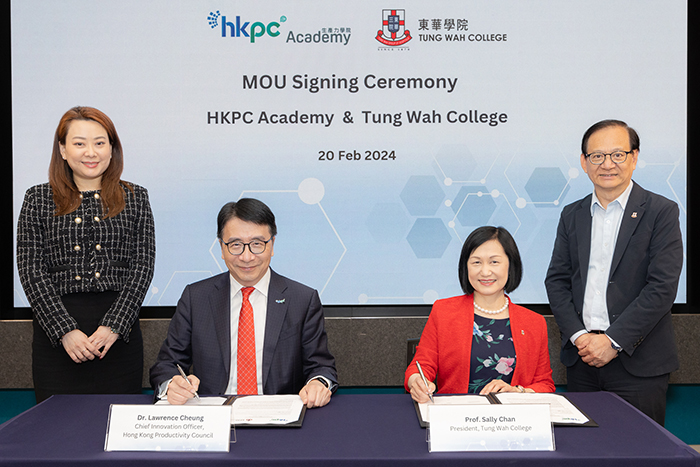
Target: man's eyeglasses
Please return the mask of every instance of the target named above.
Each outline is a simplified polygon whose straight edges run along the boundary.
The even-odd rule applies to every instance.
[[[625,162],[629,154],[634,151],[616,151],[612,153],[603,153],[597,152],[586,154],[585,155],[589,160],[591,164],[595,165],[599,165],[603,164],[607,156],[609,156],[611,161],[616,164],[620,164]]]
[[[252,254],[258,255],[263,253],[266,249],[267,244],[272,240],[272,236],[268,241],[258,240],[254,240],[248,243],[244,243],[238,240],[233,240],[227,243],[221,242],[226,246],[228,251],[231,255],[235,256],[242,255],[247,245]]]

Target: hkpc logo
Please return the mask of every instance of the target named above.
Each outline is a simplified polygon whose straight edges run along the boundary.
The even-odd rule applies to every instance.
[[[287,17],[282,15],[278,23],[274,21],[267,23],[257,21],[252,23],[242,20],[240,16],[236,16],[234,20],[227,20],[227,16],[222,15],[218,9],[216,12],[210,12],[207,18],[209,24],[212,29],[220,28],[221,33],[221,37],[249,37],[251,43],[255,43],[256,38],[262,37],[266,34],[271,37],[276,37],[280,35],[279,28],[281,23],[286,22]]]

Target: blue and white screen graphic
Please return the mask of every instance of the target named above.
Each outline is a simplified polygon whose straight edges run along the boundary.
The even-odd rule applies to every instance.
[[[524,278],[511,298],[518,303],[547,303],[544,280],[562,207],[591,193],[592,185],[580,163],[580,141],[585,130],[600,119],[622,119],[640,133],[641,149],[634,181],[679,203],[684,236],[686,225],[687,8],[685,2],[576,0],[430,1],[373,2],[155,0],[151,1],[19,0],[12,2],[13,205],[15,226],[26,188],[46,181],[54,131],[63,112],[76,105],[94,106],[114,120],[125,151],[124,179],[148,188],[156,223],[157,260],[154,278],[144,306],[174,306],[186,284],[226,271],[216,233],[216,216],[223,203],[253,196],[268,204],[278,219],[272,269],[319,290],[324,304],[422,304],[460,294],[457,266],[462,244],[472,230],[483,225],[504,226],[514,235],[524,261]],[[28,306],[15,271],[15,307]],[[685,271],[676,302],[686,302]]]

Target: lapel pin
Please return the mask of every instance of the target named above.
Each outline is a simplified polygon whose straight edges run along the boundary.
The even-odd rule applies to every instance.
[[[637,212],[633,212],[631,215],[632,218],[637,218]]]
[[[285,303],[285,300],[287,299],[283,299],[279,300],[275,300],[276,302],[276,303],[280,304]]]
[[[525,331],[523,330],[521,330],[521,334],[524,335],[525,335]]]

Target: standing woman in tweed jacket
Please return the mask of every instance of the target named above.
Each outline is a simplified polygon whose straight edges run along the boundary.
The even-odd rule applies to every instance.
[[[37,185],[27,190],[18,221],[17,260],[20,279],[33,312],[33,376],[37,403],[55,394],[106,393],[140,393],[142,387],[143,343],[138,318],[141,305],[153,276],[155,253],[154,223],[146,189],[120,179],[123,168],[122,147],[113,122],[101,111],[88,107],[75,107],[64,114],[56,130],[49,170],[49,183]]]

